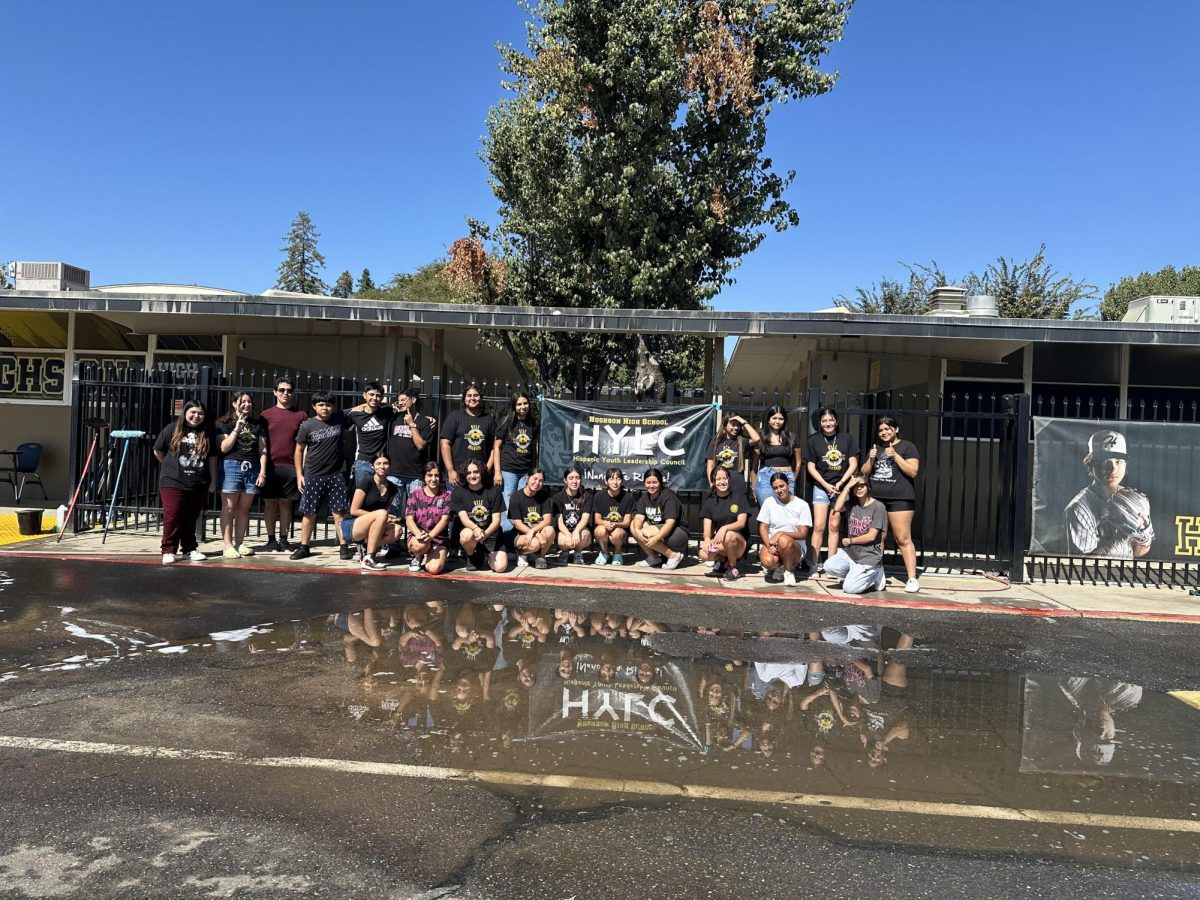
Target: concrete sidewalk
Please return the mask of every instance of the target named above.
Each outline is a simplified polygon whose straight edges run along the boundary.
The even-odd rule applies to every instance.
[[[651,570],[627,563],[623,568],[555,564],[545,571],[527,567],[502,574],[464,571],[461,560],[452,560],[449,570],[437,579],[487,581],[562,586],[565,596],[572,590],[670,593],[747,599],[793,597],[799,600],[896,609],[921,609],[1056,618],[1071,617],[1200,623],[1200,598],[1181,588],[1038,583],[1011,585],[979,575],[922,574],[920,593],[903,593],[903,573],[891,572],[886,590],[861,596],[848,595],[840,591],[837,580],[821,577],[807,579],[792,587],[764,583],[759,567],[752,565],[741,579],[732,583],[707,575],[708,569],[692,558],[676,571]],[[60,543],[51,535],[5,545],[0,557],[15,554],[161,566],[157,532],[112,531],[103,544],[99,531],[76,535],[66,534]],[[353,561],[339,561],[336,545],[316,541],[312,558],[293,562],[283,553],[261,553],[238,561],[221,559],[219,542],[210,541],[200,549],[210,555],[206,563],[175,563],[176,569],[197,566],[261,570],[280,573],[335,572],[357,577],[430,579],[434,576],[409,572],[406,563],[394,563],[384,572],[364,572]]]

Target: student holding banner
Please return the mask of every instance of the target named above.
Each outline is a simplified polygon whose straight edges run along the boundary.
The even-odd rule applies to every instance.
[[[591,506],[594,523],[594,534],[600,549],[593,564],[601,566],[611,564],[615,566],[623,566],[623,551],[630,529],[636,505],[636,500],[633,493],[624,489],[624,474],[620,468],[614,467],[608,469],[605,475],[605,490],[596,492],[591,499]]]
[[[644,492],[639,496],[631,528],[632,534],[647,556],[637,564],[642,567],[659,567],[675,570],[683,560],[689,538],[683,519],[683,509],[682,504],[675,492],[665,486],[665,477],[659,468],[649,468],[643,476]]]

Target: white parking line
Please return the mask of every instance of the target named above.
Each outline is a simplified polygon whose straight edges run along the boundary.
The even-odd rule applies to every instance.
[[[319,769],[344,774],[360,774],[523,787],[536,787],[621,794],[698,799],[892,813],[1167,832],[1200,833],[1200,820],[1176,819],[888,799],[733,788],[705,785],[684,785],[644,780],[537,774],[311,757],[254,757],[232,752],[9,736],[0,736],[0,749],[61,752],[169,760],[208,761],[256,767]]]

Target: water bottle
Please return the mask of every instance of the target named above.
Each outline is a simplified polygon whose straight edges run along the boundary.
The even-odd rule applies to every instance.
[[[57,507],[55,514],[55,533],[61,533],[65,526],[66,517],[68,509],[67,505],[63,504]]]

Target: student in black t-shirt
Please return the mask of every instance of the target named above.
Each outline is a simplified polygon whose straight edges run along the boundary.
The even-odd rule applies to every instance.
[[[552,512],[557,529],[557,543],[560,550],[560,561],[565,564],[571,561],[578,565],[584,564],[582,553],[591,543],[591,496],[582,489],[582,469],[573,465],[564,472],[564,488],[552,497]]]
[[[644,473],[643,480],[644,490],[638,499],[631,527],[632,535],[647,556],[637,564],[642,567],[656,567],[660,565],[666,569],[676,569],[683,560],[689,538],[683,519],[682,505],[676,493],[665,486],[665,477],[659,468],[650,468]]]
[[[206,408],[196,400],[186,401],[177,420],[164,428],[155,441],[153,452],[160,465],[159,487],[163,511],[163,530],[161,548],[163,565],[175,563],[177,550],[190,561],[201,562],[206,558],[197,548],[195,533],[197,520],[204,509],[209,491],[218,487],[217,464],[219,457],[214,438],[208,426]]]
[[[716,574],[724,574],[726,580],[734,581],[740,577],[738,563],[747,550],[746,527],[748,519],[749,503],[743,493],[732,491],[730,473],[722,468],[715,468],[712,473],[711,489],[707,492],[700,511],[703,533],[701,538],[699,555],[702,560],[717,563]]]
[[[269,465],[268,444],[268,423],[256,416],[252,398],[248,392],[241,392],[234,399],[230,410],[218,420],[217,425],[220,451],[223,455],[223,470],[221,524],[224,543],[224,557],[235,559],[254,555],[254,550],[244,544],[249,525],[249,512],[255,496],[259,494],[265,483]]]
[[[446,471],[451,485],[458,484],[458,470],[471,460],[479,461],[487,470],[491,469],[495,447],[495,423],[492,415],[484,413],[481,392],[475,384],[468,384],[463,394],[463,409],[451,412],[443,425],[439,438],[440,456],[443,467]]]
[[[537,463],[537,446],[539,431],[536,409],[527,393],[519,391],[512,395],[507,413],[497,427],[491,465],[495,485],[503,489],[503,498],[506,509],[514,492],[523,487],[529,473]],[[505,514],[502,518],[502,527],[505,532],[512,531],[511,522]]]
[[[317,514],[326,501],[333,515],[338,542],[351,552],[346,558],[352,557],[352,549],[345,543],[340,523],[350,507],[345,474],[345,460],[341,423],[334,421],[334,398],[329,392],[317,392],[312,395],[312,405],[315,415],[300,426],[296,438],[295,466],[297,474],[297,481],[302,497],[299,510],[302,516],[301,544],[291,555],[292,560],[301,560],[311,555],[310,542],[316,526]]]
[[[384,392],[381,383],[372,381],[366,384],[362,395],[363,403],[344,412],[346,431],[354,437],[354,449],[352,479],[354,483],[371,476],[373,469],[373,460],[386,449],[390,428],[396,409],[384,404]]]
[[[750,455],[751,448],[757,446],[760,441],[760,435],[742,416],[730,414],[724,420],[719,433],[710,440],[706,453],[706,477],[710,483],[714,468],[725,468],[733,477],[733,489],[740,492],[746,492],[745,464]]]
[[[871,493],[887,510],[888,528],[902,557],[907,573],[906,592],[914,593],[920,590],[916,570],[916,553],[912,538],[912,524],[915,513],[916,496],[914,482],[920,467],[919,455],[915,444],[899,437],[899,423],[891,415],[878,419],[877,430],[878,442],[872,445],[862,469],[862,474],[870,479]]]
[[[466,570],[475,571],[486,567],[495,572],[506,572],[508,564],[507,552],[499,543],[503,506],[501,491],[496,487],[484,484],[484,466],[476,461],[470,461],[459,471],[459,484],[453,488],[452,508],[453,520],[457,522],[457,538],[467,560]]]
[[[818,432],[809,438],[804,455],[807,471],[812,487],[812,502],[813,522],[811,546],[818,573],[822,572],[821,563],[821,551],[827,543],[829,558],[837,552],[841,521],[834,509],[835,501],[858,469],[858,444],[854,436],[846,431],[840,431],[837,413],[832,407],[822,407],[817,414]]]
[[[543,490],[544,472],[536,466],[529,474],[525,487],[515,492],[509,504],[508,515],[514,526],[515,548],[518,554],[518,566],[529,565],[527,557],[533,557],[533,565],[539,569],[549,568],[545,556],[554,543],[554,529],[549,493]]]
[[[620,468],[614,467],[607,470],[605,477],[606,489],[592,494],[592,512],[595,536],[600,548],[595,560],[595,566],[611,564],[617,566],[623,565],[623,549],[629,533],[637,501],[632,492],[624,490],[624,474]]]
[[[436,420],[418,412],[419,391],[412,386],[399,391],[394,407],[395,411],[388,434],[386,449],[390,464],[388,478],[401,489],[395,505],[400,509],[404,509],[409,492],[420,489],[423,485],[423,469],[427,458],[429,445],[433,442]]]
[[[374,557],[376,552],[387,544],[398,542],[402,534],[402,524],[394,505],[398,489],[388,478],[389,462],[386,453],[379,453],[372,462],[372,474],[357,480],[350,506],[350,518],[344,519],[341,526],[345,538],[349,542],[365,543],[365,551],[360,562],[362,568],[370,570],[384,569],[384,565]]]

